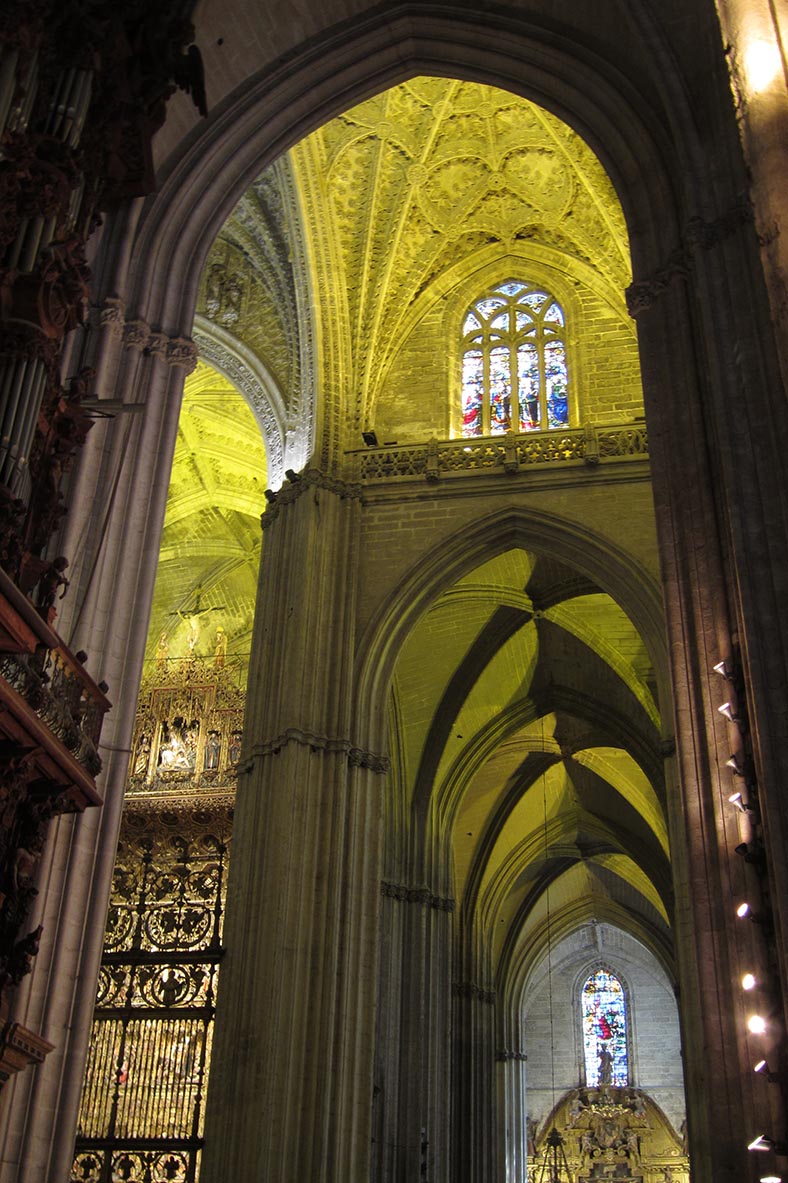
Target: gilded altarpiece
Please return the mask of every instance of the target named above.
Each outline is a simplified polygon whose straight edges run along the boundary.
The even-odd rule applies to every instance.
[[[161,658],[143,684],[131,754],[126,805],[114,873],[89,1058],[83,1091],[72,1179],[84,1183],[191,1183],[198,1179],[204,1106],[219,966],[222,953],[222,920],[236,778],[242,737],[243,693],[236,684],[237,671],[220,663],[191,657],[175,663]]]
[[[547,1139],[554,1126],[562,1136],[571,1183],[689,1183],[689,1163],[682,1137],[673,1127],[658,1105],[640,1088],[603,1085],[597,1088],[578,1088],[564,1095],[539,1131],[532,1130],[529,1159],[529,1180],[538,1183],[551,1177],[544,1161],[549,1155]]]

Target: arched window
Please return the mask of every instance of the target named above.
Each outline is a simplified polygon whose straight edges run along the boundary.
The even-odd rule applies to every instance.
[[[568,374],[566,356],[564,312],[551,294],[526,281],[510,280],[494,288],[470,306],[464,319],[462,346],[462,435],[472,436],[562,428],[568,426]]]
[[[582,1028],[586,1086],[591,1087],[606,1085],[621,1087],[629,1085],[627,1010],[625,994],[621,982],[606,969],[600,968],[590,975],[582,987],[581,1000]]]

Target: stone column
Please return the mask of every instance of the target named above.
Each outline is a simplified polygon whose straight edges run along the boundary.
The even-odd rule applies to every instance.
[[[368,1178],[370,1163],[375,1004],[380,894],[381,808],[384,761],[355,742],[362,721],[351,718],[358,492],[309,469],[278,493],[264,516],[265,531],[249,682],[242,770],[239,779],[225,929],[226,957],[222,964],[211,1075],[208,1089],[202,1183],[221,1183],[228,1178],[283,1183],[341,1183]]]
[[[488,1183],[495,1178],[498,1158],[496,1110],[495,1049],[495,992],[487,986],[467,979],[453,983],[453,1057],[452,1064],[454,1131],[454,1162],[452,1178],[457,1183]]]
[[[0,1118],[0,1153],[3,1183],[34,1178],[63,1180],[69,1171],[97,980],[136,704],[171,463],[176,437],[184,368],[189,368],[181,338],[153,354],[150,330],[129,332],[119,307],[117,318],[106,322],[97,362],[112,384],[105,387],[113,397],[127,401],[144,391],[145,412],[100,422],[90,434],[71,488],[72,511],[61,543],[72,559],[72,586],[60,609],[56,625],[72,647],[88,649],[87,666],[96,679],[105,678],[114,707],[106,719],[100,752],[104,766],[99,784],[105,804],[76,817],[61,817],[54,826],[39,876],[40,907],[34,918],[44,926],[40,953],[15,1000],[14,1018],[32,1025],[56,1046],[41,1068],[10,1083]]]
[[[381,929],[381,985],[379,1001],[376,1086],[380,1089],[374,1178],[377,1183],[410,1183],[414,1179],[429,1183],[451,1183],[453,1177],[450,1159],[450,1045],[453,900],[436,896],[429,890],[384,881]]]
[[[784,724],[785,666],[777,670],[784,626],[774,596],[785,569],[785,530],[766,527],[785,497],[784,472],[776,461],[775,442],[786,437],[784,396],[773,398],[775,372],[756,322],[766,303],[751,270],[753,256],[746,217],[735,206],[715,223],[690,222],[687,234],[694,249],[672,259],[660,273],[630,289],[630,308],[637,317],[643,369],[673,688],[677,776],[668,768],[668,810],[676,905],[674,921],[693,1178],[700,1183],[736,1183],[775,1163],[747,1151],[748,1142],[760,1132],[781,1138],[779,1092],[752,1074],[759,1047],[746,1032],[748,1005],[741,988],[741,975],[758,957],[754,926],[737,920],[734,907],[750,872],[741,854],[740,816],[727,799],[735,787],[725,761],[740,739],[719,710],[731,690],[712,668],[742,650],[751,707],[756,717],[761,760],[768,786],[762,794],[764,817],[775,836],[784,829],[783,783],[774,776],[785,757],[773,743]],[[706,372],[697,373],[694,357],[699,323],[707,344]],[[735,321],[727,310],[729,284],[738,288],[739,314]],[[773,857],[770,872],[779,883],[786,860]],[[773,666],[770,695],[761,692],[769,664]],[[676,344],[669,364],[664,347],[666,340]],[[774,916],[778,933],[781,923],[779,902]]]

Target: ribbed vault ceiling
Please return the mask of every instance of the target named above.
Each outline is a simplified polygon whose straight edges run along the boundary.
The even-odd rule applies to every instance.
[[[267,484],[265,454],[260,433],[250,409],[229,382],[203,363],[187,380],[180,420],[160,552],[146,658],[152,661],[162,631],[166,632],[170,658],[181,658],[188,652],[189,620],[197,613],[199,632],[196,655],[212,655],[217,626],[222,626],[228,635],[228,656],[238,656],[245,665],[250,646],[261,537],[259,520]]]
[[[551,555],[516,548],[482,564],[444,592],[416,626],[399,655],[392,689],[393,807],[402,827],[426,834],[425,850],[449,849],[448,877],[462,915],[485,942],[495,972],[546,941],[548,908],[555,932],[595,920],[625,925],[662,955],[669,946],[670,889],[655,678],[642,638],[620,606],[588,578]],[[623,313],[623,291],[630,277],[627,235],[620,207],[600,163],[572,130],[528,101],[493,88],[444,79],[417,78],[365,102],[315,132],[255,182],[216,241],[206,269],[200,312],[259,358],[275,389],[280,427],[297,429],[314,368],[324,405],[333,400],[344,431],[370,421],[397,349],[415,324],[464,279],[530,256],[585,283]],[[231,653],[248,653],[255,596],[266,463],[257,425],[243,402],[215,372],[202,365],[188,381],[162,543],[148,658],[163,628],[174,658],[187,651],[188,616],[201,609],[199,652],[210,653],[217,624],[229,631]]]
[[[484,563],[443,593],[418,623],[401,651],[394,677],[392,721],[398,755],[397,788],[405,799],[403,811],[428,833],[425,850],[451,847],[451,885],[461,914],[491,952],[493,967],[517,955],[518,948],[546,941],[545,913],[548,903],[555,931],[599,919],[626,926],[663,956],[669,947],[670,879],[659,744],[659,713],[653,694],[653,674],[645,647],[633,624],[610,596],[558,560],[517,548]]]

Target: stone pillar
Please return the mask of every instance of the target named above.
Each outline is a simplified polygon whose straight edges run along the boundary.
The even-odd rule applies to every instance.
[[[382,771],[387,763],[355,742],[363,721],[351,718],[358,492],[309,469],[278,493],[263,518],[265,530],[248,693],[242,769],[239,779],[225,929],[226,957],[222,964],[211,1075],[208,1089],[202,1183],[221,1183],[228,1178],[283,1183],[340,1183],[368,1178],[370,1163],[375,1004],[380,893]]]
[[[637,317],[644,379],[673,688],[677,776],[668,768],[668,810],[676,905],[674,921],[693,1178],[700,1183],[734,1183],[755,1178],[774,1162],[746,1150],[758,1132],[782,1138],[779,1092],[752,1074],[759,1046],[747,1033],[748,1002],[741,989],[741,977],[757,957],[753,926],[736,919],[735,905],[750,872],[741,854],[740,816],[727,799],[735,786],[725,763],[739,738],[719,709],[731,691],[712,667],[742,649],[752,716],[756,718],[765,787],[761,797],[767,836],[785,832],[784,775],[776,776],[786,754],[774,742],[784,725],[785,667],[777,669],[785,624],[774,594],[786,567],[785,528],[768,529],[785,500],[784,475],[774,444],[787,436],[785,397],[774,398],[774,365],[756,324],[765,307],[764,293],[752,273],[751,230],[735,205],[713,224],[692,220],[688,229],[689,249],[644,283],[630,288],[630,308]],[[701,321],[708,343],[707,372],[697,373],[688,325]],[[774,891],[776,928],[780,933],[785,856],[772,857],[770,873],[781,887]],[[738,287],[740,308],[735,322],[724,311],[728,285]],[[771,694],[760,693],[771,663]],[[667,340],[676,344],[670,364],[663,345]]]
[[[72,558],[72,589],[60,607],[57,626],[74,647],[88,649],[87,666],[97,679],[105,678],[113,705],[101,737],[103,808],[56,820],[39,876],[40,894],[34,920],[44,925],[40,952],[15,1001],[13,1019],[33,1026],[56,1046],[36,1073],[19,1076],[8,1085],[0,1118],[0,1155],[3,1183],[31,1178],[66,1179],[73,1155],[73,1144],[126,777],[128,758],[170,471],[177,430],[183,373],[180,338],[172,348],[172,357],[141,352],[151,336],[132,340],[121,320],[106,323],[97,363],[113,384],[108,388],[117,399],[131,401],[134,390],[146,392],[145,412],[101,421],[88,437],[71,490],[72,510],[61,542]]]
[[[454,900],[438,897],[427,889],[384,882],[381,927],[381,984],[378,1011],[378,1035],[376,1083],[380,1115],[376,1124],[375,1183],[410,1183],[414,1179],[429,1183],[451,1183],[453,1177],[450,1160],[450,1054],[452,933]]]
[[[528,1176],[529,1130],[529,1115],[527,1109],[526,1070],[526,1053],[506,1047],[496,1050],[496,1086],[498,1123],[497,1128],[497,1164],[495,1177],[507,1183],[527,1183]]]
[[[453,1063],[454,1164],[452,1178],[457,1183],[486,1183],[496,1178],[498,1156],[496,1110],[495,1049],[495,991],[474,980],[461,980],[453,984]]]

